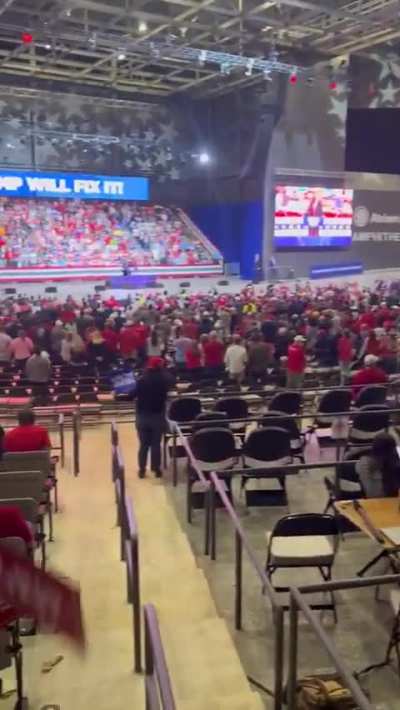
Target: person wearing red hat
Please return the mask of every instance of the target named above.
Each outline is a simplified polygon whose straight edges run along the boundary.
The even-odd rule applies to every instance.
[[[155,356],[148,359],[146,371],[138,381],[135,393],[136,403],[136,425],[139,441],[138,461],[140,479],[145,476],[149,450],[151,455],[151,469],[157,477],[161,477],[161,441],[165,426],[165,414],[168,392],[172,383],[164,368],[164,360],[160,357]]]

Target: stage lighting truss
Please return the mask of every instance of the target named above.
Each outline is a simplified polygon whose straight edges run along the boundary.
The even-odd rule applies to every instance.
[[[241,70],[249,76],[254,72],[268,77],[273,72],[290,75],[293,71],[293,65],[280,60],[277,51],[271,51],[267,58],[246,56],[208,49],[202,49],[175,43],[175,37],[169,41],[159,42],[145,40],[127,44],[128,51],[137,54],[147,54],[156,55],[166,61],[177,59],[188,64],[209,65],[214,65],[219,68],[221,73],[227,75],[236,70]],[[298,76],[309,74],[309,69],[302,67],[297,67]]]

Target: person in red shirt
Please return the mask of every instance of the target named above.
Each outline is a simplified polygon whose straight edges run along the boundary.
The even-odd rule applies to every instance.
[[[338,339],[337,346],[338,357],[341,374],[341,383],[342,385],[346,384],[348,378],[349,378],[351,370],[351,366],[354,355],[354,350],[353,343],[348,330],[345,330]]]
[[[136,357],[138,345],[136,330],[133,322],[128,320],[124,328],[120,332],[120,350],[121,354],[124,359],[132,359]]]
[[[195,379],[201,374],[202,369],[201,356],[201,352],[198,343],[194,340],[192,344],[187,350],[185,354],[185,359],[186,367],[190,372],[191,376]]]
[[[29,549],[33,543],[33,535],[31,529],[26,521],[23,517],[19,508],[10,504],[9,506],[2,506],[0,509],[0,538],[16,537],[23,539]]]
[[[388,381],[388,377],[384,370],[377,366],[378,358],[374,355],[370,354],[365,356],[364,361],[364,367],[353,375],[352,381],[353,391],[353,396],[356,397],[365,386],[376,384],[384,384]]]
[[[224,368],[224,355],[225,349],[223,343],[218,338],[217,331],[211,331],[209,338],[203,345],[204,363],[210,377],[215,376],[222,372]]]
[[[120,339],[119,335],[114,325],[112,320],[107,320],[105,325],[102,335],[108,349],[114,355],[118,352]]]
[[[301,388],[303,383],[306,364],[306,359],[304,346],[305,338],[300,335],[296,335],[293,343],[288,347],[287,366],[287,388]]]
[[[378,359],[382,352],[381,343],[377,336],[375,331],[372,331],[368,338],[366,349],[366,355],[375,355]]]
[[[35,425],[35,415],[32,409],[21,410],[18,414],[18,426],[7,432],[4,438],[4,450],[7,452],[24,452],[44,450],[51,448],[51,443],[47,429],[39,425]]]

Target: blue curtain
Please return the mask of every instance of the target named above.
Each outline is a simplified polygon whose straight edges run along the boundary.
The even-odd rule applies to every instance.
[[[254,275],[254,258],[257,253],[262,256],[263,228],[263,206],[261,201],[253,202],[197,206],[190,209],[190,216],[195,223],[221,252],[226,262],[240,262],[240,276],[245,279],[252,279]]]

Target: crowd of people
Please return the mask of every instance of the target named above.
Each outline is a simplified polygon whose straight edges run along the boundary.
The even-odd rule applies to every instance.
[[[132,202],[0,198],[0,267],[69,267],[124,266],[137,267],[208,264],[219,258],[183,219],[180,212],[174,208],[139,204]]]
[[[343,384],[352,381],[355,393],[364,385],[386,381],[389,375],[398,371],[400,355],[400,284],[380,284],[373,289],[366,289],[354,284],[350,287],[276,286],[264,288],[247,287],[237,294],[221,293],[214,289],[207,293],[195,293],[182,290],[178,296],[152,291],[121,302],[113,296],[102,298],[96,294],[80,301],[74,298],[9,298],[0,302],[0,365],[12,363],[24,372],[30,381],[43,382],[50,378],[51,363],[90,364],[105,370],[120,359],[140,370],[151,357],[163,357],[167,366],[192,380],[217,378],[224,375],[237,382],[266,383],[271,373],[290,388],[301,388],[307,369],[339,367]]]
[[[148,452],[152,450],[152,468],[160,476],[159,442],[163,428],[168,390],[176,377],[193,381],[217,382],[222,379],[240,384],[266,384],[270,380],[289,388],[302,388],[306,372],[315,368],[338,369],[343,384],[351,383],[355,397],[366,385],[385,382],[400,369],[400,283],[380,283],[373,288],[363,288],[359,284],[323,286],[303,285],[248,286],[238,293],[218,292],[215,288],[204,294],[183,290],[177,295],[152,291],[137,294],[123,302],[111,295],[103,298],[97,294],[84,299],[47,297],[9,298],[0,302],[0,368],[14,367],[24,371],[27,379],[34,384],[43,384],[50,380],[54,363],[82,367],[86,362],[106,374],[114,365],[122,363],[139,378],[135,390],[138,434],[140,442],[139,474],[144,475]]]

